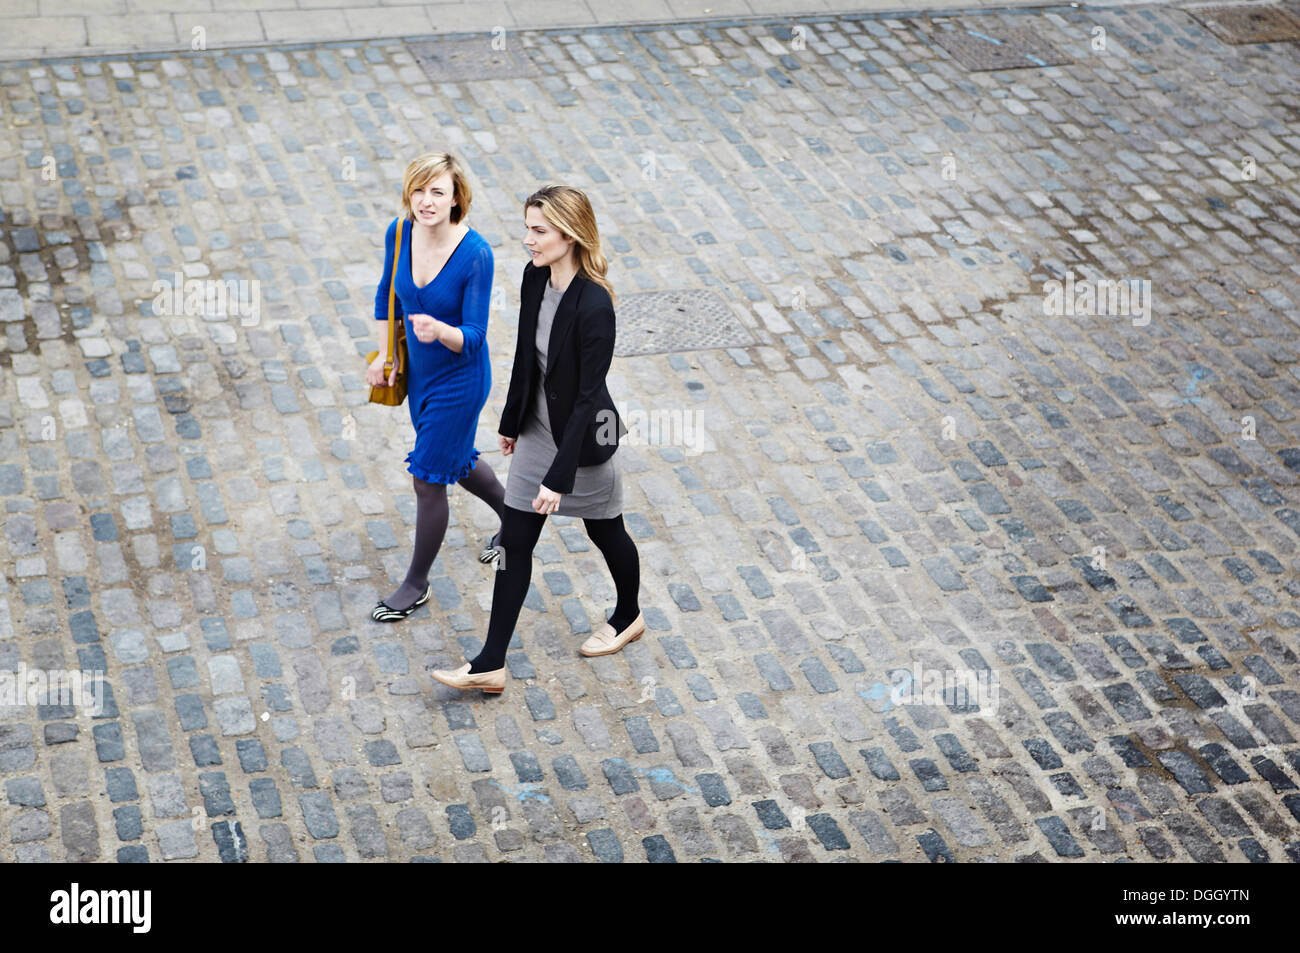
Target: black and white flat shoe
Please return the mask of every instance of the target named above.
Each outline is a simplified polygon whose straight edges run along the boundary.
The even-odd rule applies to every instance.
[[[425,592],[418,600],[405,610],[398,610],[391,607],[382,601],[376,605],[371,614],[372,620],[380,622],[392,622],[404,619],[410,615],[420,606],[426,603],[431,598],[431,586],[426,586]]]
[[[496,537],[490,537],[485,542],[484,547],[477,558],[480,563],[493,565],[496,571],[503,571],[505,567],[505,552],[503,548],[493,542]]]

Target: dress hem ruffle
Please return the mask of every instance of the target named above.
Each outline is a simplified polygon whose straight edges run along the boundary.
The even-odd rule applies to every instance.
[[[478,457],[482,454],[477,449],[473,449],[470,461],[461,468],[457,474],[443,474],[435,473],[419,465],[413,458],[413,454],[409,452],[406,460],[408,472],[427,483],[438,484],[450,484],[457,483],[468,475],[475,468]]]

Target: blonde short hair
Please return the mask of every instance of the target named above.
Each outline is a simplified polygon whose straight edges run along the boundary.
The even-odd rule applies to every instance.
[[[407,165],[403,178],[403,188],[400,210],[408,220],[415,221],[415,216],[410,204],[410,196],[415,189],[424,187],[448,171],[453,178],[453,197],[456,204],[450,211],[451,223],[459,223],[468,213],[472,199],[472,188],[462,165],[452,154],[443,152],[430,152],[417,157]]]

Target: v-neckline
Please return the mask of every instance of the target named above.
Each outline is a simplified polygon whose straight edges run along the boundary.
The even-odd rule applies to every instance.
[[[408,274],[413,285],[419,293],[431,286],[446,269],[472,229],[468,227],[466,231],[437,273],[430,281],[423,285],[416,284],[413,272],[413,256],[412,252],[414,223],[406,223],[410,226],[407,236],[408,268]]]

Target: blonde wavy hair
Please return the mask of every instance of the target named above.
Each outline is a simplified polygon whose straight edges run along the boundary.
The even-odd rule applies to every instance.
[[[462,164],[451,153],[439,152],[428,152],[414,159],[408,164],[404,172],[402,198],[399,209],[408,221],[416,221],[410,202],[411,193],[418,188],[423,188],[446,172],[450,172],[453,180],[453,198],[457,204],[450,209],[450,219],[453,224],[459,223],[468,213],[472,199],[472,189]]]
[[[609,294],[612,304],[614,299],[613,287],[606,277],[608,263],[603,253],[594,213],[588,197],[579,189],[562,185],[549,185],[538,190],[528,197],[524,204],[525,217],[529,208],[538,208],[546,220],[566,237],[575,238],[575,254],[578,273],[604,288]]]

